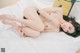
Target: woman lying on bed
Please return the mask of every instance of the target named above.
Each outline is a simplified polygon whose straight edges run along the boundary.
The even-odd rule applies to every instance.
[[[80,32],[80,24],[77,23],[74,19],[75,18],[70,18],[66,16],[63,16],[63,12],[62,8],[58,7],[52,8],[38,9],[35,7],[27,7],[24,11],[24,15],[23,19],[20,19],[12,15],[0,15],[0,19],[1,19],[3,23],[13,25],[11,26],[15,27],[15,29],[21,34],[19,35],[26,36],[35,37],[40,35],[40,32],[58,32],[62,31],[71,36],[75,37],[79,36]],[[21,23],[21,25],[17,24],[17,22]]]

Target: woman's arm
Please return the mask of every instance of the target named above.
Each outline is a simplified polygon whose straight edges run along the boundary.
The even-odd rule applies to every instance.
[[[60,20],[64,19],[63,18],[63,9],[60,7],[48,7],[50,8],[45,8],[41,10],[45,11],[50,14],[53,13],[57,15],[57,17],[56,18]]]
[[[48,14],[50,14],[43,10],[39,10],[40,15],[43,16],[45,19],[53,23],[56,27],[59,27],[59,21],[55,17],[53,18],[53,16]],[[55,19],[54,19],[55,18]]]
[[[48,7],[50,8],[41,9],[46,12],[50,15],[54,17],[55,15],[55,19],[56,18],[62,23],[66,21],[63,19],[63,9],[60,7]]]
[[[50,13],[57,13],[58,11],[58,10],[62,11],[64,10],[60,7],[50,7],[42,9],[43,10]]]

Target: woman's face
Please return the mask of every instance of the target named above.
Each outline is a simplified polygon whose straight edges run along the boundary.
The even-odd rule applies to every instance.
[[[74,26],[69,22],[65,22],[61,24],[61,29],[62,27],[63,31],[70,33],[73,33],[75,30]]]

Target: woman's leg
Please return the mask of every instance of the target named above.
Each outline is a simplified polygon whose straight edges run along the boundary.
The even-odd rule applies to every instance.
[[[29,20],[31,20],[35,21],[38,25],[36,26],[40,26],[41,31],[44,30],[44,24],[42,20],[41,19],[40,15],[38,15],[37,11],[39,10],[35,7],[31,7],[33,6],[25,8],[24,12],[23,12],[25,17]]]
[[[42,20],[41,19],[37,12],[39,10],[35,7],[31,7],[33,6],[25,8],[24,12],[23,12],[25,17],[30,20],[35,20],[35,21],[40,23],[43,24]]]
[[[21,36],[26,36],[35,37],[40,35],[40,32],[37,31],[29,28],[27,27],[22,27],[24,26],[20,27],[16,22],[17,21],[6,20],[1,21],[5,24],[12,25],[17,31],[20,35]]]
[[[16,16],[10,15],[0,15],[0,19],[6,20],[4,19],[15,21],[21,23],[21,24],[29,27],[35,30],[39,31],[43,31],[44,28],[43,25],[42,25],[34,20],[28,20],[16,18]]]

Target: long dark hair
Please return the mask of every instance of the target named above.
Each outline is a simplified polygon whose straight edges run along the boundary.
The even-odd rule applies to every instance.
[[[75,29],[76,30],[72,33],[65,32],[61,27],[60,30],[61,31],[62,31],[69,35],[73,37],[77,37],[80,36],[80,24],[75,21],[75,16],[74,18],[63,15],[63,19],[68,22],[71,21],[71,23],[74,27]]]

